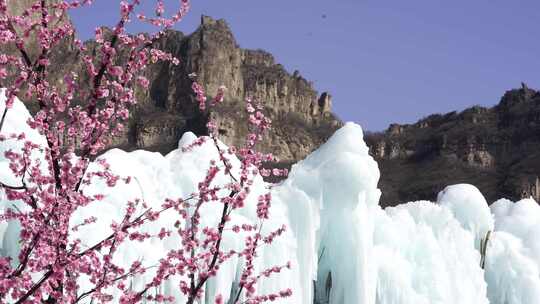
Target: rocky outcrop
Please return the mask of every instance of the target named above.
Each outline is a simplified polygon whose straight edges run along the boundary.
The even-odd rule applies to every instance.
[[[141,148],[166,152],[176,145],[179,138],[186,131],[194,131],[198,134],[206,134],[206,122],[212,118],[218,126],[220,138],[228,144],[241,145],[248,132],[248,127],[243,103],[248,96],[263,104],[267,115],[274,121],[273,128],[261,144],[261,151],[274,153],[282,162],[293,162],[304,157],[326,140],[342,123],[332,114],[327,92],[320,95],[324,102],[323,111],[312,111],[313,103],[320,104],[320,99],[310,83],[300,75],[299,71],[289,74],[282,65],[276,63],[272,55],[262,50],[247,50],[239,47],[230,29],[224,20],[215,20],[207,16],[201,16],[201,26],[193,33],[186,36],[176,31],[169,31],[160,43],[160,48],[172,53],[181,60],[181,64],[176,67],[163,63],[152,66],[147,75],[151,81],[150,92],[141,92],[141,104],[134,113],[128,135],[122,145],[130,149]],[[187,75],[192,73],[196,74],[197,81],[204,85],[206,92],[212,96],[222,84],[227,88],[223,104],[202,114],[195,103],[191,88],[192,79]]]
[[[148,75],[152,85],[148,95],[141,98],[145,101],[134,114],[132,126],[126,144],[130,148],[156,149],[164,152],[176,143],[182,133],[188,130],[201,134],[206,134],[206,122],[211,118],[216,122],[221,138],[228,144],[241,145],[248,131],[243,101],[249,96],[262,104],[267,114],[274,122],[272,130],[261,145],[262,151],[274,153],[281,161],[292,162],[302,158],[326,140],[342,123],[331,113],[331,101],[329,93],[322,93],[320,98],[309,82],[296,71],[290,75],[282,65],[276,63],[272,55],[262,50],[247,50],[239,47],[230,29],[224,20],[215,20],[207,16],[202,16],[200,27],[193,33],[187,36],[175,31],[168,32],[161,43],[160,47],[181,59],[182,64],[177,67],[172,67],[165,63],[152,67]],[[190,86],[192,80],[187,76],[192,73],[196,74],[197,81],[204,85],[206,92],[210,95],[223,85],[227,88],[223,104],[205,113],[200,113],[196,106]],[[317,111],[313,111],[315,103],[318,107]]]
[[[535,199],[537,201],[539,201],[540,197],[540,180],[539,176],[538,176],[528,175],[530,176],[525,176],[521,177],[521,182],[518,189],[518,193],[521,197],[526,198],[531,197]]]
[[[459,183],[470,183],[478,186],[491,202],[503,196],[514,200],[530,196],[540,201],[540,187],[538,179],[540,173],[540,93],[523,84],[521,88],[506,92],[497,106],[490,108],[474,106],[459,113],[455,112],[431,115],[413,124],[401,125],[393,124],[385,132],[368,134],[366,139],[371,148],[371,153],[378,161],[382,171],[380,184],[383,194],[382,200],[384,205],[394,205],[402,202],[420,199],[435,199],[436,195],[445,185]]]
[[[317,115],[326,116],[330,116],[332,113],[332,96],[327,92],[323,92],[317,101],[314,100],[311,104],[311,115],[315,116]]]
[[[207,16],[202,16],[200,26],[194,33],[187,35],[177,31],[168,31],[158,42],[157,47],[171,53],[182,62],[177,66],[162,62],[150,66],[146,73],[151,83],[149,90],[137,90],[138,103],[132,112],[124,136],[115,139],[111,144],[128,150],[145,149],[166,153],[176,147],[181,135],[188,130],[200,135],[207,134],[206,124],[210,118],[216,122],[222,140],[228,144],[241,145],[248,132],[248,127],[244,107],[246,97],[250,97],[261,103],[266,113],[274,122],[273,127],[259,147],[261,151],[274,153],[283,163],[292,163],[304,157],[325,141],[342,123],[332,112],[330,95],[326,93],[319,95],[310,82],[303,78],[297,70],[291,74],[281,65],[276,63],[272,55],[262,50],[249,50],[239,47],[227,23]],[[82,68],[76,61],[76,52],[68,38],[62,45],[52,50],[54,70],[50,71],[50,80],[61,80],[68,71],[78,71]],[[193,78],[190,74],[195,75],[198,82],[203,85],[210,99],[220,86],[227,87],[223,104],[204,112],[199,110],[191,88]],[[9,4],[12,11],[21,12],[28,2],[11,0]],[[96,43],[89,40],[86,44],[89,54],[96,51]],[[81,70],[79,82],[82,87],[90,85]],[[29,53],[37,55],[37,46],[28,44]],[[30,110],[38,110],[28,101]]]

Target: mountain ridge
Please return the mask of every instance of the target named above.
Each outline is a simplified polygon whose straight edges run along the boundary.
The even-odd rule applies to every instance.
[[[381,177],[380,186],[383,193],[382,202],[386,205],[394,205],[401,202],[423,199],[435,200],[435,195],[446,185],[458,183],[470,183],[476,185],[491,202],[499,198],[504,197],[515,200],[530,196],[540,201],[540,168],[539,153],[534,149],[540,146],[540,93],[522,84],[521,88],[507,91],[498,104],[492,107],[473,106],[460,112],[455,111],[444,114],[432,114],[411,124],[391,124],[386,131],[366,134],[366,139],[372,154],[381,168]]]
[[[118,147],[128,150],[143,149],[166,153],[177,147],[178,141],[184,132],[191,131],[198,135],[208,135],[207,122],[212,119],[217,126],[222,141],[229,145],[241,145],[249,131],[243,100],[249,97],[261,103],[268,117],[274,122],[273,127],[264,138],[259,147],[262,152],[274,154],[280,161],[280,166],[287,166],[306,156],[325,141],[343,124],[332,112],[332,97],[327,91],[320,94],[313,88],[313,84],[307,80],[297,71],[290,73],[280,64],[276,62],[272,54],[262,50],[243,49],[238,44],[226,21],[202,15],[199,27],[192,33],[188,35],[176,30],[168,30],[156,43],[156,48],[169,52],[181,61],[178,67],[167,62],[160,62],[150,65],[144,73],[151,83],[148,90],[136,89],[138,104],[133,108],[124,135],[113,139],[109,147]],[[65,74],[75,70],[80,76],[78,85],[83,87],[89,85],[85,70],[77,61],[77,49],[73,47],[73,36],[51,51],[51,62],[55,69],[51,69],[48,80],[59,85]],[[201,83],[210,99],[222,85],[226,87],[223,103],[206,111],[200,112],[192,87],[193,80],[190,76],[195,73],[197,82]],[[98,54],[97,44],[91,39],[85,42],[88,54]],[[9,1],[10,8],[15,12],[20,12],[27,2]],[[27,45],[30,54],[36,53],[34,40],[30,40]],[[27,99],[28,108],[35,113],[38,105]],[[6,46],[4,52],[18,53],[14,47]],[[110,35],[110,30],[104,28],[105,36]],[[123,49],[116,49],[120,54]]]

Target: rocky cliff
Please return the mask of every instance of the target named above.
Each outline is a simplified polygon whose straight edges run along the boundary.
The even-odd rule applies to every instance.
[[[394,205],[401,202],[422,199],[435,199],[435,195],[446,185],[458,183],[470,183],[476,185],[491,202],[501,197],[515,199],[532,196],[540,201],[540,93],[523,84],[521,88],[506,92],[497,106],[490,108],[475,106],[460,112],[431,115],[413,124],[401,125],[393,124],[383,133],[369,133],[366,139],[371,148],[371,153],[377,160],[381,169],[381,179],[380,184],[383,194],[382,200],[384,205]]]
[[[132,112],[128,127],[123,137],[115,139],[112,145],[129,150],[144,149],[165,153],[175,148],[182,134],[187,131],[192,131],[199,135],[207,134],[206,125],[209,119],[216,120],[222,141],[228,144],[241,145],[248,130],[243,101],[249,96],[262,103],[267,114],[273,121],[273,128],[258,149],[264,152],[273,152],[284,166],[302,158],[319,146],[342,124],[331,111],[331,96],[327,93],[318,94],[310,82],[303,78],[297,70],[290,74],[282,65],[276,63],[272,55],[264,51],[243,49],[238,44],[225,20],[216,20],[202,15],[200,25],[194,33],[187,35],[177,31],[168,31],[158,43],[157,47],[171,53],[182,62],[176,67],[167,63],[158,63],[150,66],[146,74],[151,84],[149,90],[137,92],[138,104]],[[70,71],[81,71],[81,66],[76,59],[77,55],[70,39],[66,39],[63,44],[52,50],[54,69],[50,70],[49,81],[59,81]],[[223,104],[206,112],[200,113],[191,86],[193,80],[187,75],[194,74],[210,96],[222,85],[227,88]],[[30,0],[19,1],[12,0],[8,2],[11,12],[20,13]],[[36,43],[32,40],[26,45],[32,58],[37,56]],[[96,48],[94,41],[86,41],[88,53],[95,53]],[[80,86],[88,85],[84,72],[80,72]],[[37,110],[35,104],[28,102],[30,110]],[[15,48],[8,48],[7,52],[17,52]]]
[[[292,162],[305,156],[330,136],[342,124],[331,112],[331,97],[327,92],[319,95],[313,88],[311,83],[302,77],[298,71],[289,74],[282,65],[276,63],[272,55],[262,50],[249,50],[240,48],[226,22],[202,16],[200,27],[188,37],[177,31],[170,31],[161,42],[160,48],[173,53],[182,62],[177,68],[164,63],[151,67],[148,76],[151,81],[151,89],[139,98],[142,102],[134,113],[128,136],[125,143],[131,148],[139,148],[152,149],[165,152],[176,144],[183,132],[190,130],[200,134],[206,134],[205,124],[210,117],[217,122],[221,138],[228,144],[241,144],[247,132],[247,126],[243,108],[245,99],[250,96],[262,103],[273,122],[273,129],[263,143],[261,149],[266,152],[273,152],[282,162]],[[190,73],[196,73],[198,82],[204,85],[207,93],[212,94],[222,85],[227,87],[223,104],[207,113],[200,113],[195,103],[191,89]]]

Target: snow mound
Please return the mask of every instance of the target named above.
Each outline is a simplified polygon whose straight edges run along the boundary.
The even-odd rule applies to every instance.
[[[505,199],[500,199],[490,206],[495,220],[495,232],[491,238],[486,257],[486,280],[488,284],[488,294],[492,304],[525,304],[540,303],[540,206],[533,199],[524,199],[515,203]]]
[[[438,194],[437,200],[438,204],[447,208],[454,214],[455,218],[459,221],[463,228],[471,232],[475,237],[474,242],[478,250],[480,247],[480,241],[486,236],[487,232],[493,230],[494,221],[487,203],[484,197],[476,187],[468,184],[459,184],[446,187],[445,189]]]

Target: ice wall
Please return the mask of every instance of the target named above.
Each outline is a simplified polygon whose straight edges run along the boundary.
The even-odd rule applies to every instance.
[[[318,278],[315,289],[321,294],[327,294],[327,285],[331,279],[332,288],[328,289],[329,296],[333,303],[372,303],[375,298],[375,268],[373,262],[373,236],[374,222],[370,215],[377,207],[380,195],[377,185],[379,174],[377,163],[368,155],[369,149],[362,140],[362,129],[357,125],[348,123],[331,137],[326,144],[298,164],[294,166],[288,179],[280,187],[295,189],[304,193],[311,199],[312,204],[320,208],[320,224],[318,236]]]
[[[480,257],[474,246],[474,234],[460,225],[454,214],[469,215],[458,206],[452,210],[444,205],[459,205],[462,199],[459,195],[448,195],[455,191],[474,196],[478,190],[471,186],[453,190],[444,195],[444,203],[416,202],[384,210],[378,205],[380,193],[377,187],[379,176],[378,166],[368,152],[368,148],[362,140],[363,136],[361,128],[350,122],[334,134],[327,143],[303,161],[294,166],[288,179],[281,186],[304,192],[320,209],[320,224],[318,236],[318,277],[315,285],[317,302],[323,303],[487,303],[486,286],[479,264]],[[490,213],[486,203],[471,215]]]
[[[293,167],[289,178],[273,188],[272,219],[263,226],[268,232],[284,224],[289,228],[285,235],[261,252],[257,264],[259,269],[291,260],[293,268],[263,282],[257,287],[260,293],[269,293],[285,288],[293,288],[293,296],[278,303],[300,303],[365,304],[474,303],[519,304],[540,303],[540,207],[531,199],[515,203],[505,200],[496,201],[490,208],[478,189],[470,185],[453,185],[441,191],[436,202],[418,201],[383,210],[378,204],[380,195],[377,185],[380,175],[377,164],[368,153],[360,126],[349,122],[316,151]],[[110,233],[110,223],[121,219],[126,200],[141,198],[150,206],[158,208],[165,198],[186,197],[197,189],[197,184],[204,176],[211,159],[217,159],[216,148],[207,143],[191,152],[182,152],[182,148],[197,139],[192,133],[186,133],[179,142],[179,148],[165,156],[145,151],[125,152],[114,148],[100,157],[107,159],[116,173],[133,177],[134,182],[109,188],[98,182],[83,189],[87,193],[103,193],[107,196],[102,202],[79,209],[71,224],[76,225],[90,214],[98,216],[99,222],[79,230],[77,236],[90,245]],[[153,240],[145,243],[129,242],[118,249],[117,262],[127,264],[141,258],[148,266],[156,262],[169,249],[177,247],[179,239],[173,237],[165,241]],[[207,284],[203,303],[213,303],[214,295],[223,294],[226,303],[231,292],[236,286],[244,262],[239,259],[232,259],[222,266],[218,276]],[[24,130],[32,140],[42,144],[44,140],[24,123],[30,117],[23,104],[17,101],[14,108],[9,111],[2,135]],[[16,258],[18,251],[18,224],[0,223],[0,254]],[[255,223],[256,196],[269,186],[257,177],[247,208],[233,215],[232,224]],[[0,179],[5,182],[17,182],[10,174],[3,151],[21,148],[14,141],[0,142]],[[209,204],[202,210],[204,225],[215,225],[221,213],[220,204]],[[184,303],[185,299],[178,290],[177,277],[165,283],[160,290],[176,297],[177,303]],[[172,225],[178,219],[174,213],[165,214],[157,223],[144,227],[145,231],[155,233],[163,225]],[[480,268],[479,242],[489,231],[493,231],[488,245],[485,270]],[[244,242],[242,236],[227,233],[224,238],[224,249],[241,248]],[[136,288],[142,286],[152,276],[151,272],[131,283]],[[14,203],[7,201],[0,189],[0,212]],[[228,176],[218,175],[216,184],[228,182]],[[237,174],[239,161],[233,158],[234,170]],[[81,278],[83,289],[90,285]]]
[[[492,304],[525,304],[540,303],[540,206],[532,199],[525,199],[515,203],[505,199],[501,199],[492,204],[491,208],[495,221],[495,231],[488,247],[486,262],[486,280],[488,284],[488,295]]]

